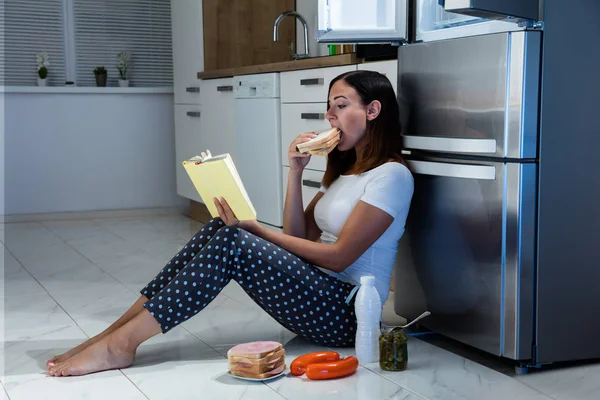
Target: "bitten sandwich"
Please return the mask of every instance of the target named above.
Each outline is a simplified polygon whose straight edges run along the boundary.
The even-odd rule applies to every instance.
[[[285,351],[281,343],[272,341],[257,341],[237,345],[231,348],[227,353],[230,373],[237,376],[256,379],[265,379],[279,374],[286,369],[285,358]]]
[[[312,155],[322,155],[324,156],[328,154],[336,147],[339,142],[340,138],[340,132],[337,127],[319,133],[316,137],[307,142],[301,143],[297,145],[298,151],[302,153],[308,153]]]

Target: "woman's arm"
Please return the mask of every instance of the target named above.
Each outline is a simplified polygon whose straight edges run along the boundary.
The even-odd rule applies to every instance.
[[[283,230],[285,234],[300,238],[306,238],[306,226],[305,217],[303,209],[301,179],[303,170],[290,169],[288,175],[288,182],[284,207],[283,224]]]
[[[384,211],[365,202],[359,201],[347,220],[337,241],[333,244],[318,243],[271,230],[262,226],[254,221],[242,221],[239,226],[265,239],[314,264],[336,272],[341,272],[353,263],[383,234],[393,221],[393,217]]]
[[[288,152],[289,163],[288,184],[286,190],[286,198],[284,206],[283,225],[283,229],[285,234],[304,239],[315,240],[319,238],[320,232],[314,220],[313,212],[314,206],[323,193],[319,193],[308,206],[305,213],[302,198],[302,187],[301,183],[302,175],[304,169],[310,160],[310,155],[306,153],[300,153],[297,148],[298,144],[308,141],[317,135],[313,132],[300,134],[290,145]]]

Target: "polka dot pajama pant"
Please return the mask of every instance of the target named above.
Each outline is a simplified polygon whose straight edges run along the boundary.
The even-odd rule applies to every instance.
[[[350,295],[355,286],[329,275],[312,265],[272,243],[239,228],[227,226],[217,217],[207,223],[140,293],[150,299],[143,305],[160,324],[163,333],[192,317],[206,307],[233,278],[255,302],[277,321],[291,331],[320,345],[336,347],[354,345],[356,322],[354,310],[354,296],[346,303],[346,298]]]

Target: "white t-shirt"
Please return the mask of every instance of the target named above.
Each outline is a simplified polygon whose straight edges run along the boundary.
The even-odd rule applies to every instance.
[[[359,201],[363,201],[380,209],[391,215],[394,219],[392,223],[388,228],[355,262],[340,273],[324,269],[323,271],[340,279],[355,284],[360,284],[360,277],[364,275],[373,275],[375,279],[375,286],[380,296],[383,305],[388,296],[391,277],[396,255],[398,242],[404,232],[406,219],[413,193],[414,185],[412,174],[404,165],[396,162],[389,162],[364,173],[356,175],[342,175],[331,184],[327,189],[322,186],[320,190],[325,193],[315,206],[314,215],[317,225],[322,232],[321,242],[329,244],[335,243],[347,219]]]

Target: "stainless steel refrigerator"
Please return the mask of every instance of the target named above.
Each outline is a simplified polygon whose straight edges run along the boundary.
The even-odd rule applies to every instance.
[[[415,191],[405,233],[400,242],[395,270],[395,312],[410,319],[427,309],[433,314],[421,322],[425,327],[479,349],[516,361],[520,373],[527,367],[556,362],[600,358],[600,270],[598,238],[600,234],[600,114],[598,110],[600,55],[598,48],[600,2],[590,0],[319,0],[319,41],[325,43],[392,43],[398,45],[398,92],[406,155],[415,176]]]
[[[411,319],[427,308],[433,314],[422,324],[436,331],[492,353],[519,360],[531,358],[534,317],[534,270],[536,230],[537,174],[541,32],[522,32],[492,34],[425,43],[417,43],[400,47],[398,57],[398,95],[403,122],[406,157],[415,177],[415,190],[405,234],[400,244],[396,274],[397,312]]]

